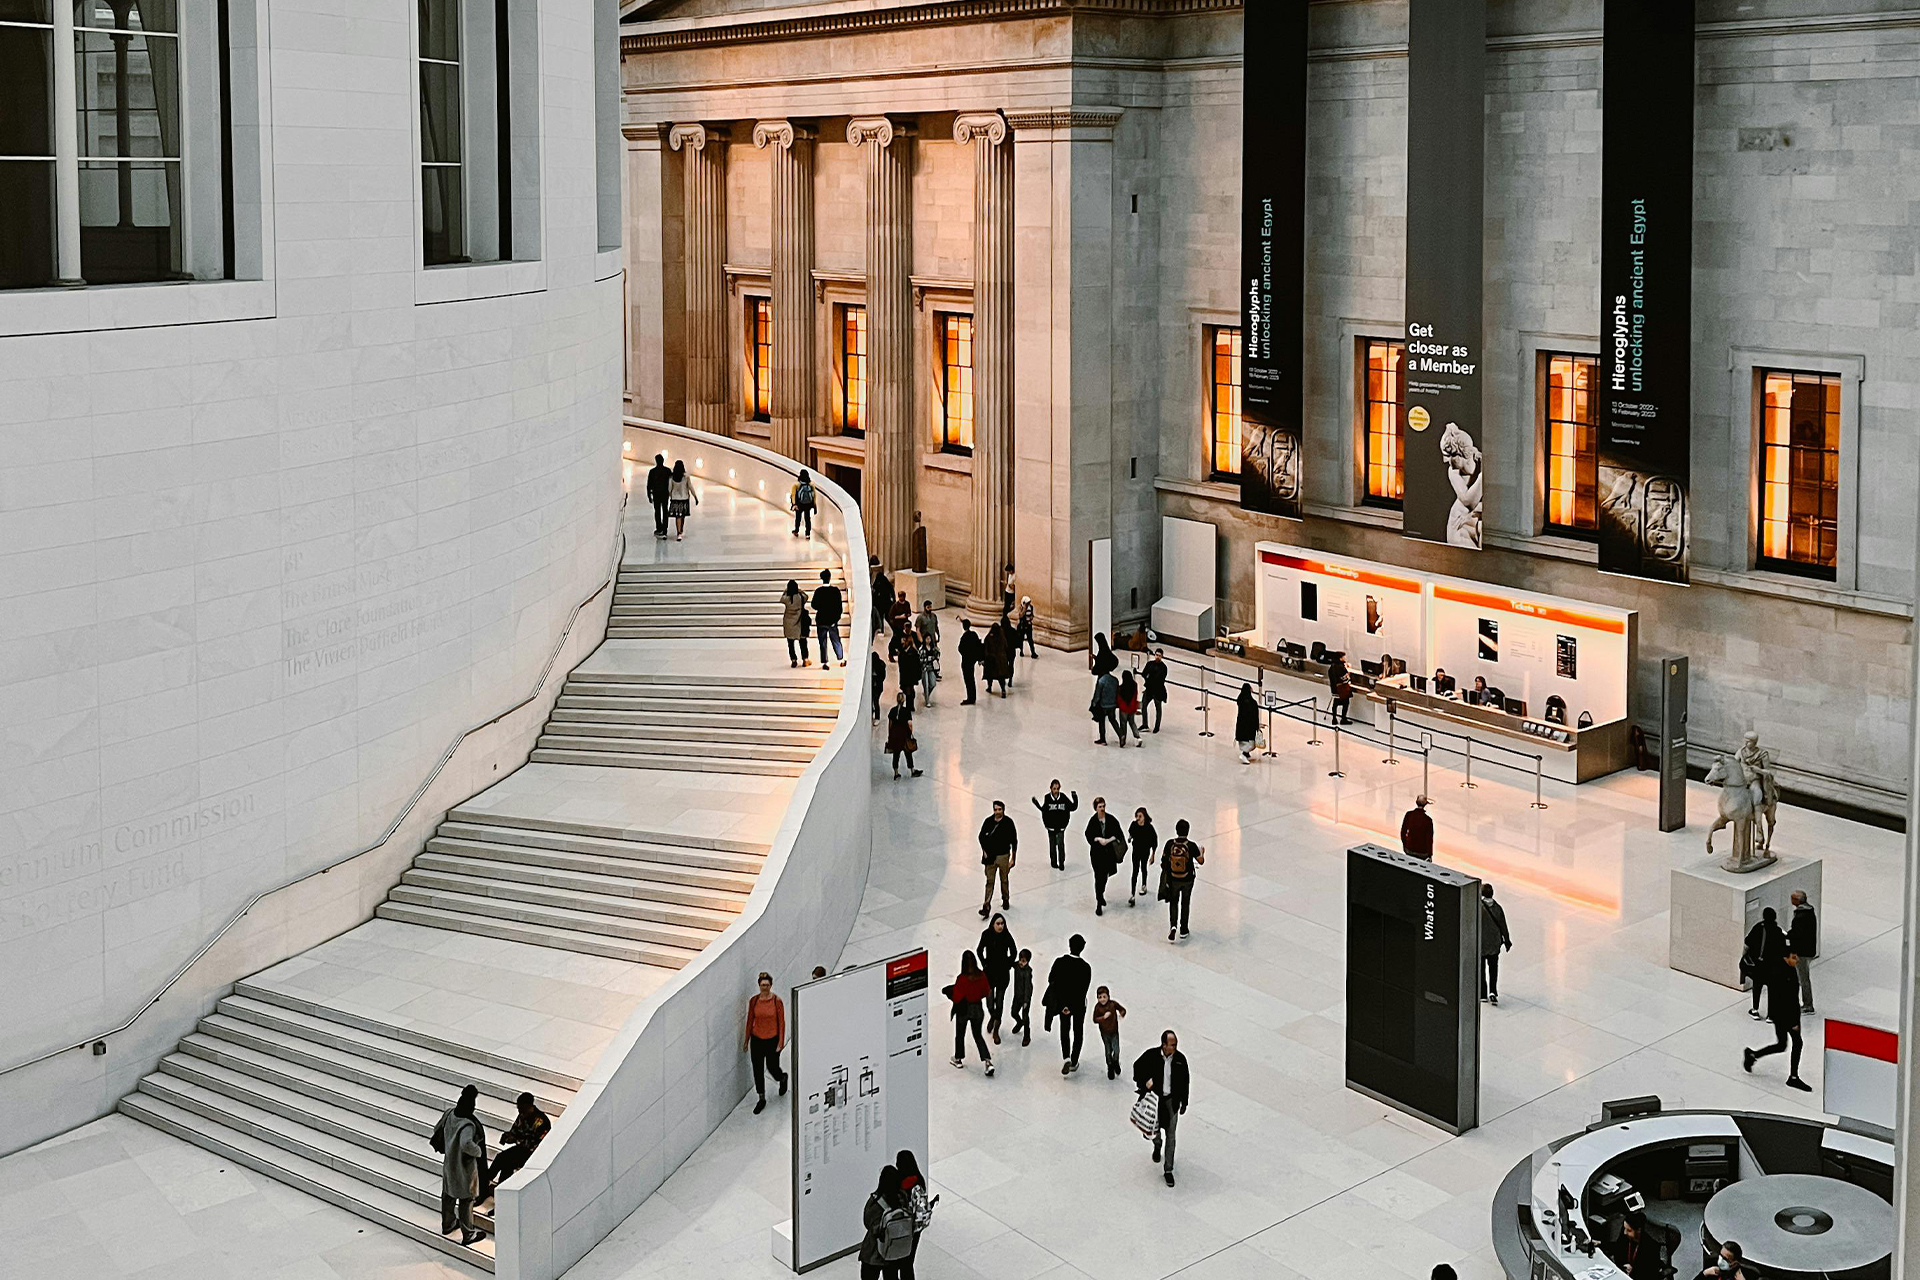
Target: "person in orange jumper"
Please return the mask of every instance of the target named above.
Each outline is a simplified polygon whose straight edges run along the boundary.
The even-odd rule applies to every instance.
[[[758,974],[758,993],[748,1001],[743,1051],[749,1052],[758,1100],[753,1113],[758,1114],[766,1109],[765,1075],[771,1072],[778,1085],[780,1096],[788,1093],[788,1076],[780,1066],[779,1055],[785,1046],[787,1029],[783,1002],[773,991],[773,980],[768,972]]]

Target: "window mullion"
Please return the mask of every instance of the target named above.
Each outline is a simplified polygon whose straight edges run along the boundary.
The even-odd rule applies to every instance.
[[[81,222],[79,192],[79,149],[77,105],[76,36],[71,4],[56,0],[53,4],[53,99],[55,167],[55,213],[57,232],[57,271],[60,285],[77,285],[83,283],[81,255]]]

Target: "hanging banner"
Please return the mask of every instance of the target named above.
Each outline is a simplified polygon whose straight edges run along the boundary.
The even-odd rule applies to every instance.
[[[1297,520],[1302,518],[1303,350],[1306,159],[1306,0],[1270,0],[1244,7],[1241,328],[1241,507]]]
[[[1406,322],[1403,529],[1407,537],[1477,549],[1482,545],[1483,460],[1482,455],[1482,320],[1485,0],[1411,0],[1409,36],[1408,186],[1406,200]]]
[[[1695,5],[1693,0],[1607,0],[1604,22],[1605,67],[1625,69],[1618,80],[1610,78],[1602,134],[1601,347],[1597,410],[1598,565],[1601,571],[1682,584],[1688,582],[1690,478],[1691,262]]]

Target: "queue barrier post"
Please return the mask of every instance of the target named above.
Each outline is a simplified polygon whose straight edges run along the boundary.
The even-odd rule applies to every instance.
[[[1273,719],[1275,708],[1269,704],[1266,708],[1266,749],[1262,752],[1263,756],[1270,758],[1276,756]]]
[[[1537,810],[1543,810],[1548,807],[1542,798],[1541,792],[1542,782],[1542,756],[1535,754],[1535,798],[1530,807]]]
[[[1388,745],[1389,755],[1381,762],[1388,765],[1397,765],[1399,762],[1395,754],[1395,747],[1397,704],[1390,698],[1387,705],[1389,719],[1388,734]]]
[[[1333,728],[1334,755],[1333,768],[1327,776],[1339,778],[1345,776],[1341,766],[1341,741],[1342,735],[1339,721],[1335,718],[1332,722]]]
[[[1423,730],[1421,734],[1422,760],[1422,794],[1430,795],[1430,763],[1433,741],[1431,733]]]
[[[1203,668],[1202,683],[1202,702],[1197,709],[1201,710],[1203,715],[1203,727],[1197,736],[1206,737],[1215,736],[1210,729],[1210,698],[1206,687],[1208,683],[1207,674],[1209,669]]]
[[[1464,789],[1477,789],[1477,784],[1472,781],[1472,768],[1473,760],[1472,749],[1474,740],[1469,736],[1464,739],[1466,743],[1465,758],[1465,780],[1459,785]]]
[[[1309,699],[1309,733],[1308,746],[1315,746],[1321,745],[1322,741],[1318,736],[1318,708],[1317,699]]]

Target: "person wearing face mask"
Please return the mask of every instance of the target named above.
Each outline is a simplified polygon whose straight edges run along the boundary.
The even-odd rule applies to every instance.
[[[1698,1280],[1755,1280],[1754,1275],[1745,1268],[1743,1251],[1737,1242],[1727,1241],[1722,1243],[1720,1251],[1713,1261],[1699,1275]]]

